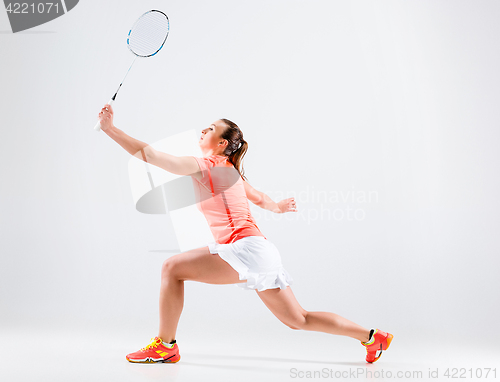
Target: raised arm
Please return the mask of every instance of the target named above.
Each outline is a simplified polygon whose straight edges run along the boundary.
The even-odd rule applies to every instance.
[[[294,197],[285,199],[277,203],[275,202],[266,194],[253,188],[247,181],[243,180],[244,185],[246,194],[248,199],[253,203],[261,208],[269,210],[276,213],[282,213],[290,211],[297,211]]]
[[[101,123],[101,128],[108,136],[114,140],[128,152],[139,159],[154,165],[174,174],[181,175],[190,175],[199,172],[199,166],[195,159],[191,156],[176,156],[158,151],[149,145],[131,137],[113,125],[113,111],[110,105],[106,104],[99,115]]]

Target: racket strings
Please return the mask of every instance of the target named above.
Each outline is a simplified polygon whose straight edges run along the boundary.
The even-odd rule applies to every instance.
[[[163,13],[156,11],[151,11],[142,16],[133,27],[129,34],[128,43],[129,49],[138,56],[147,57],[156,53],[163,45],[168,35],[169,29],[169,22],[167,17]]]

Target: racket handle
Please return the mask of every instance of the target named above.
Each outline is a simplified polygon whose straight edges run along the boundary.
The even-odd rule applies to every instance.
[[[101,126],[100,121],[98,121],[94,128],[95,131],[99,131],[101,130]],[[112,100],[114,99],[110,99],[108,102],[109,105],[112,105],[114,101]]]
[[[98,121],[94,128],[94,130],[99,131],[101,130],[101,126],[100,121]]]

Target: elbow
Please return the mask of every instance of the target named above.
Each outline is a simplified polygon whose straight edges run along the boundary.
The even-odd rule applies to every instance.
[[[148,163],[154,163],[155,159],[156,161],[157,154],[156,150],[152,147],[148,145],[149,146],[144,147],[143,151]]]
[[[269,201],[265,194],[261,193],[257,198],[256,202],[254,203],[258,206],[263,209],[269,210]]]
[[[146,146],[142,148],[139,151],[134,154],[135,157],[145,162],[150,163],[154,163],[156,156],[156,150],[150,146]]]
[[[255,200],[254,204],[255,204],[261,208],[265,201],[264,195],[261,193],[257,193],[259,194],[255,195]]]

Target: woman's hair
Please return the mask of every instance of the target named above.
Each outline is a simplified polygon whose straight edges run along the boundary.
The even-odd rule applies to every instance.
[[[227,119],[219,119],[227,125],[227,127],[222,134],[220,138],[228,140],[228,144],[224,152],[224,155],[228,156],[229,161],[231,162],[244,180],[247,180],[244,175],[244,171],[242,163],[243,156],[244,156],[248,148],[248,144],[243,138],[243,134],[239,127],[233,122]]]

